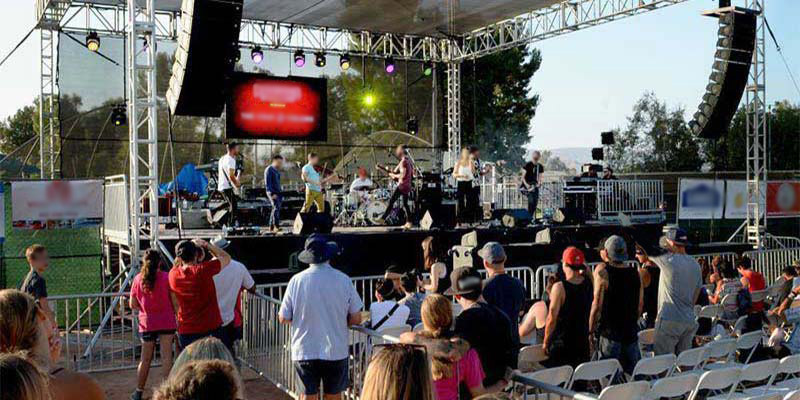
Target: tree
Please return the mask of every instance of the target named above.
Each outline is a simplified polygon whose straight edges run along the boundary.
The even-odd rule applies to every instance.
[[[559,172],[565,172],[571,175],[575,175],[576,173],[575,169],[567,166],[558,156],[554,156],[549,150],[542,150],[541,153],[541,161],[546,171]]]
[[[705,161],[701,157],[699,141],[690,131],[684,117],[684,109],[680,107],[669,110],[665,102],[659,101],[653,93],[649,92],[643,95],[633,107],[633,114],[629,116],[626,128],[615,133],[616,144],[612,146],[607,159],[616,171],[625,172],[686,171],[699,171]]]
[[[37,135],[37,131],[34,125],[35,120],[38,127],[38,108],[32,105],[28,105],[18,110],[4,121],[0,122],[0,152],[7,154],[12,152],[24,144]]]
[[[541,55],[537,49],[526,47],[520,47],[507,50],[462,64],[461,78],[462,122],[462,143],[478,145],[482,150],[482,154],[485,159],[495,160],[504,159],[514,167],[522,165],[525,151],[523,147],[530,139],[530,123],[535,114],[539,101],[538,95],[531,95],[529,86],[534,75],[541,65]]]

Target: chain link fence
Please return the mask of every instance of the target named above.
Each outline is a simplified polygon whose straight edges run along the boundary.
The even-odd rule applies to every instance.
[[[4,243],[0,244],[0,288],[19,288],[29,270],[25,255],[26,248],[33,244],[41,244],[47,248],[50,259],[49,269],[44,273],[49,296],[85,293],[96,293],[102,291],[102,243],[99,227],[89,227],[69,229],[34,230],[12,228],[11,184],[3,181],[4,189],[5,219],[4,219],[6,238]]]

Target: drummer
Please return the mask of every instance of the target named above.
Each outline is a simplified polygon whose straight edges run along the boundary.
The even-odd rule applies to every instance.
[[[369,178],[366,169],[362,167],[358,167],[357,176],[351,184],[349,191],[352,195],[354,193],[367,191],[373,189],[374,185],[373,181]]]

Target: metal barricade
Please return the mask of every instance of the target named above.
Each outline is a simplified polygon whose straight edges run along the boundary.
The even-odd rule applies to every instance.
[[[718,253],[711,253],[691,254],[689,255],[698,260],[702,259],[706,261],[710,265],[715,257],[719,256],[720,257],[729,264],[734,265],[735,261],[740,256],[734,252],[722,252]]]
[[[562,400],[566,399],[583,400],[596,400],[598,397],[585,393],[580,393],[533,379],[523,374],[516,373],[511,377],[514,387],[514,399],[527,400],[551,400],[558,399]]]
[[[62,364],[78,371],[104,371],[133,368],[137,366],[139,361],[140,343],[138,331],[138,318],[128,305],[129,293],[103,293],[99,294],[69,295],[65,296],[52,296],[48,298],[48,303],[53,310],[58,324],[62,343]],[[107,323],[101,324],[103,318],[112,307],[114,308]]]
[[[129,192],[127,188],[127,179],[125,175],[118,175],[105,177],[104,188],[103,235],[115,239],[121,243],[129,243],[130,232],[129,225],[130,213],[128,212],[129,200]]]
[[[764,250],[752,251],[744,252],[743,255],[751,259],[752,263],[752,268],[756,271],[760,272],[765,278],[767,285],[772,284],[781,273],[783,268],[790,265],[794,262],[800,259],[800,246],[795,248]]]
[[[659,180],[599,180],[597,184],[597,196],[598,218],[602,221],[616,221],[620,212],[634,219],[638,216],[644,216],[662,213],[661,206],[663,202],[663,182]]]

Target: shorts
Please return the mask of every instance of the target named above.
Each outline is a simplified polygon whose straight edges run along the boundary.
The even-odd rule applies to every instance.
[[[348,374],[348,358],[345,359],[332,361],[328,360],[311,360],[295,361],[294,366],[299,376],[302,386],[303,393],[306,395],[315,395],[319,393],[321,381],[326,394],[338,394],[344,392],[347,388],[349,383]]]
[[[157,331],[140,332],[141,340],[144,343],[151,342],[155,342],[158,337],[162,335],[174,335],[176,330],[159,330]]]
[[[184,349],[194,342],[209,336],[212,336],[218,339],[223,343],[227,343],[227,338],[226,333],[223,327],[219,327],[211,331],[202,333],[191,333],[185,334],[177,333],[178,341],[180,348]]]

